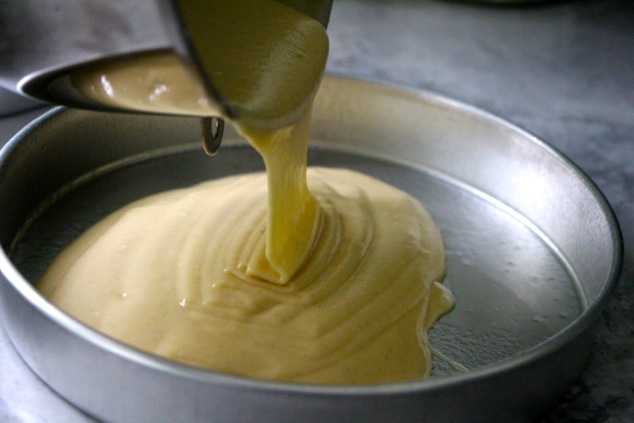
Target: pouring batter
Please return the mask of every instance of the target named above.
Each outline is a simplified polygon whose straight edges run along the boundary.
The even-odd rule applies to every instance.
[[[431,359],[425,331],[453,305],[451,294],[438,283],[444,275],[444,254],[440,233],[425,209],[408,194],[368,176],[346,170],[306,168],[311,103],[318,82],[307,97],[289,112],[298,116],[291,125],[279,126],[255,114],[235,123],[264,159],[267,173],[235,176],[145,198],[121,209],[93,227],[62,252],[38,283],[38,287],[50,300],[85,323],[130,345],[176,360],[229,373],[268,379],[329,383],[375,383],[419,378],[431,374]],[[120,89],[116,79],[127,85],[132,72],[148,71],[140,60],[136,66],[110,64],[78,76],[79,86],[101,99],[103,90],[109,101],[146,102],[149,96]],[[201,116],[210,112],[191,93],[198,89],[194,79],[178,76],[184,69],[177,61],[168,66],[177,76],[158,93],[185,93],[187,114],[193,104],[202,105]],[[136,80],[133,85],[153,94],[157,84]],[[166,108],[150,98],[151,107]],[[181,108],[178,98],[169,107]],[[190,88],[176,90],[181,82]]]

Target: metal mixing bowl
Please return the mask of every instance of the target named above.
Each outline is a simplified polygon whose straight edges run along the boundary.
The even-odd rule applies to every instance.
[[[229,174],[262,169],[261,159],[230,130],[217,157],[207,158],[198,143],[198,122],[187,118],[116,114],[58,109],[27,126],[3,149],[0,158],[0,270],[0,316],[15,347],[32,370],[69,402],[101,420],[114,422],[251,421],[495,422],[529,421],[550,407],[580,372],[590,350],[593,326],[616,284],[622,256],[621,234],[610,207],[592,182],[567,159],[526,132],[476,109],[430,94],[346,78],[327,77],[315,104],[310,164],[347,167],[366,172],[406,190],[423,201],[441,227],[447,250],[447,284],[456,295],[457,306],[430,332],[433,347],[470,370],[456,373],[444,360],[436,360],[435,376],[426,380],[377,385],[335,386],[271,382],[227,375],[172,362],[131,348],[90,329],[46,301],[31,285],[63,246],[93,223],[120,206],[145,195]]]

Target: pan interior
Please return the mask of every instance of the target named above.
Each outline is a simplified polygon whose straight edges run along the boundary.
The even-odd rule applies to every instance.
[[[457,298],[455,310],[440,320],[430,333],[432,347],[451,360],[472,370],[516,355],[555,335],[583,312],[584,301],[579,294],[577,281],[562,257],[545,236],[537,231],[521,216],[463,183],[458,183],[437,172],[405,165],[386,158],[370,157],[359,152],[338,149],[330,145],[314,143],[309,154],[309,165],[350,168],[374,176],[406,191],[421,200],[432,214],[443,232],[447,257],[447,274],[445,282]],[[12,249],[12,262],[29,281],[36,281],[52,260],[66,245],[95,222],[121,206],[147,195],[228,175],[263,170],[262,160],[253,149],[240,142],[223,147],[215,158],[206,157],[198,145],[186,145],[133,157],[96,171],[65,187],[33,217],[20,233]],[[457,371],[444,360],[436,358],[434,376],[448,375]]]

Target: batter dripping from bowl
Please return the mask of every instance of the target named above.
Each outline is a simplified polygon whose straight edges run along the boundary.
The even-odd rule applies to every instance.
[[[285,89],[308,93],[297,101],[258,114],[258,107],[246,110],[235,125],[264,158],[266,173],[234,176],[144,198],[117,211],[84,233],[57,257],[36,287],[54,303],[88,325],[128,344],[175,360],[228,373],[268,379],[324,383],[377,383],[421,378],[431,374],[431,358],[426,332],[454,304],[451,295],[439,282],[444,274],[444,254],[441,235],[427,211],[411,196],[374,178],[343,169],[306,168],[311,104],[325,66],[327,36],[323,27],[297,23],[305,17],[289,9],[283,17],[301,36],[303,47],[320,51],[320,66],[314,66],[314,56],[290,55],[279,62],[296,70],[312,72],[310,89],[294,80],[265,81],[267,104]],[[183,110],[185,114],[209,115],[215,112],[205,108],[204,94],[175,56],[162,52],[149,59],[131,58],[78,71],[73,78],[79,90],[101,101],[124,102],[166,111]],[[157,60],[166,63],[167,79],[162,76],[138,77],[155,73]],[[135,90],[123,89],[131,80]],[[290,116],[292,124],[278,125]],[[259,18],[268,14],[263,8]]]

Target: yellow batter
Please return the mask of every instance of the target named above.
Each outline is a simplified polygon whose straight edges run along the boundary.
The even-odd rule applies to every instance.
[[[317,168],[306,170],[311,101],[320,79],[316,78],[313,86],[303,100],[273,111],[275,118],[265,118],[246,110],[236,125],[263,157],[267,173],[236,176],[146,198],[121,209],[97,224],[61,253],[38,283],[38,288],[50,300],[85,323],[124,342],[173,359],[234,374],[273,379],[325,383],[374,383],[420,378],[430,374],[431,362],[426,330],[453,305],[451,294],[438,283],[444,275],[444,254],[440,233],[425,209],[408,194],[372,178],[351,171]],[[121,62],[74,75],[79,86],[99,101],[148,109],[206,115],[205,96],[174,56],[159,53],[146,62]],[[166,64],[159,101],[152,100],[156,78],[137,78],[157,70],[157,60]],[[286,126],[278,123],[289,119],[294,123]],[[131,84],[133,90],[121,89]]]
[[[443,277],[444,261],[441,237],[427,212],[410,196],[375,179],[348,170],[309,169],[310,188],[323,206],[319,237],[305,263],[289,283],[279,285],[246,273],[251,261],[260,261],[266,241],[267,187],[265,174],[241,175],[213,181],[190,188],[160,194],[135,202],[100,222],[63,252],[39,283],[39,289],[56,304],[84,322],[127,343],[170,358],[234,374],[273,379],[333,383],[371,383],[419,378],[429,374],[431,366],[425,333],[432,323],[451,306],[451,297],[435,281]]]

